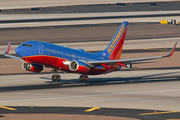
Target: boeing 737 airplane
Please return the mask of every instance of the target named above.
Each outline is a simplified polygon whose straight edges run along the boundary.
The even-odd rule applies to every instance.
[[[150,62],[152,61],[145,61],[155,59],[168,57],[172,56],[177,44],[177,41],[174,46],[168,55],[151,57],[140,58],[130,59],[120,59],[124,42],[128,26],[128,22],[124,21],[119,28],[115,34],[107,48],[102,51],[94,53],[85,52],[83,49],[74,49],[49,43],[45,42],[37,41],[27,41],[20,44],[15,50],[15,51],[19,57],[9,55],[9,53],[11,42],[9,42],[4,54],[6,56],[12,58],[18,59],[22,61],[22,66],[24,70],[40,73],[43,69],[43,67],[49,67],[53,68],[55,73],[52,77],[52,81],[60,81],[61,79],[60,75],[57,74],[57,71],[60,70],[67,72],[76,73],[80,74],[79,80],[82,82],[84,81],[88,81],[88,76],[86,75],[93,75],[104,74],[112,72],[118,70],[123,66],[124,67],[131,67],[132,64],[145,63]]]

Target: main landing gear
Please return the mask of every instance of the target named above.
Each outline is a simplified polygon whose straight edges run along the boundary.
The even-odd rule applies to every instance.
[[[88,80],[88,76],[83,74],[82,76],[81,74],[79,78],[80,82],[87,82]]]
[[[56,69],[52,71],[56,72],[54,73],[56,74],[52,75],[52,81],[58,81],[58,83],[61,79],[61,76],[57,74],[57,70]]]

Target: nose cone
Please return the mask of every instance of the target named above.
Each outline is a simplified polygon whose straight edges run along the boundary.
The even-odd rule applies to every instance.
[[[23,52],[22,48],[23,47],[19,46],[15,49],[16,54],[21,57],[21,52]]]

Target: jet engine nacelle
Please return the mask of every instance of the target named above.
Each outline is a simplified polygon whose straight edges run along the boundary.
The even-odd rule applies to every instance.
[[[27,63],[22,63],[22,68],[25,70],[38,73],[42,71],[43,70],[43,66],[41,65],[36,64],[32,63],[31,64]]]
[[[72,61],[69,65],[69,69],[74,72],[82,73],[83,74],[87,74],[90,70],[90,68],[88,64],[82,61]]]

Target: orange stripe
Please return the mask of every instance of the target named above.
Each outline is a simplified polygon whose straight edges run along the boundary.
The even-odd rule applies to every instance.
[[[122,45],[121,49],[119,51],[114,60],[120,59],[121,53],[122,53],[123,45]]]

